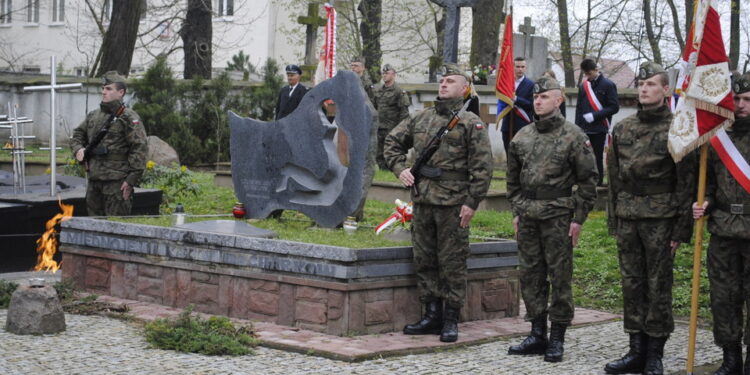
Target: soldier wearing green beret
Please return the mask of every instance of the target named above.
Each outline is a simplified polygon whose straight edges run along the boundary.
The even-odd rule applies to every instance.
[[[608,224],[610,233],[616,236],[622,282],[624,312],[623,326],[630,339],[629,350],[623,357],[607,364],[604,370],[610,374],[638,373],[651,374],[663,374],[662,361],[664,346],[674,327],[672,308],[673,260],[675,252],[681,243],[689,242],[692,234],[691,201],[696,179],[694,155],[690,154],[678,163],[674,162],[667,148],[668,135],[673,116],[665,99],[670,90],[667,73],[661,66],[652,62],[645,62],[640,66],[638,78],[638,111],[615,125],[612,131],[612,139],[607,155],[607,164],[609,176]]]
[[[411,104],[411,98],[408,92],[402,90],[396,82],[396,70],[389,64],[385,64],[382,69],[383,83],[373,86],[373,104],[378,112],[378,136],[377,163],[380,169],[387,169],[387,165],[383,156],[383,146],[386,135],[399,123],[403,120],[408,117],[409,111],[408,109]]]
[[[89,216],[114,216],[129,215],[131,211],[134,187],[139,184],[145,168],[148,149],[145,129],[137,113],[127,107],[119,116],[117,111],[124,105],[122,101],[127,89],[125,78],[113,70],[102,75],[102,100],[98,109],[88,113],[84,121],[74,130],[71,142],[71,146],[75,159],[86,164],[88,182],[86,196],[87,211]],[[105,127],[109,129],[84,162],[84,150],[94,141],[101,129]]]
[[[467,259],[469,254],[469,224],[480,202],[484,198],[489,187],[492,171],[492,157],[487,130],[479,117],[470,112],[465,112],[456,126],[445,135],[438,149],[421,172],[424,177],[417,185],[420,195],[411,197],[414,203],[414,216],[412,224],[413,257],[420,302],[425,306],[424,316],[419,322],[404,326],[404,334],[440,334],[440,341],[452,342],[457,340],[459,311],[466,302]],[[407,160],[407,153],[412,146],[416,154],[420,154],[430,140],[442,126],[447,125],[454,115],[463,105],[463,96],[470,83],[467,73],[450,64],[444,71],[440,81],[439,94],[434,106],[410,115],[396,126],[385,138],[384,157],[389,167],[405,186],[413,186],[414,178]]]
[[[693,203],[693,217],[697,219],[708,213],[708,229],[711,234],[708,252],[708,271],[710,284],[711,306],[713,317],[713,331],[715,343],[723,349],[723,364],[714,374],[743,374],[742,352],[743,326],[745,344],[750,343],[750,321],[747,317],[743,322],[743,305],[750,307],[750,234],[750,194],[741,186],[722,162],[713,148],[709,148],[707,175],[706,200],[702,208]],[[750,159],[750,73],[735,78],[733,85],[735,112],[735,121],[727,133],[729,138],[739,153],[746,161]],[[750,351],[744,365],[744,373],[750,374]]]
[[[577,126],[565,120],[558,109],[564,100],[561,87],[556,79],[542,76],[533,86],[535,121],[521,129],[509,144],[508,157],[507,192],[513,215],[513,223],[519,250],[521,292],[527,311],[525,319],[532,322],[531,333],[520,344],[509,347],[509,354],[543,354],[546,362],[560,362],[563,358],[565,332],[574,317],[572,290],[572,252],[577,243],[581,228],[596,199],[596,185],[598,174],[592,146],[586,134]],[[551,323],[549,341],[546,337],[548,316]]]

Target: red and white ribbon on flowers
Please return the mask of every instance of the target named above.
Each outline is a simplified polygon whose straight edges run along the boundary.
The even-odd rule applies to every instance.
[[[396,205],[395,212],[386,219],[375,228],[376,234],[380,234],[384,230],[394,224],[398,222],[405,223],[412,220],[413,216],[413,207],[411,202],[404,202],[399,199],[395,200]]]
[[[591,106],[593,110],[597,112],[602,110],[603,106],[601,104],[593,91],[590,80],[584,80],[583,85],[588,101]],[[608,119],[605,117],[601,122],[609,129],[610,125]]]
[[[715,136],[711,138],[711,144],[719,157],[723,163],[738,183],[750,194],[750,166],[743,156],[737,149],[727,134],[725,129],[718,130]]]
[[[336,24],[337,14],[334,6],[326,2],[325,6],[327,17],[327,21],[325,31],[325,53],[326,57],[325,68],[325,77],[330,78],[334,76],[336,72]]]

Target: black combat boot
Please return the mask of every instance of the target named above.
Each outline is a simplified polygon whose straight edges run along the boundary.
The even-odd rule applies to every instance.
[[[620,359],[607,363],[605,367],[605,372],[608,374],[641,374],[645,368],[646,356],[646,350],[648,337],[645,333],[639,332],[630,334],[630,350]]]
[[[663,375],[663,367],[662,360],[665,344],[668,338],[669,337],[657,337],[649,336],[647,342],[646,363],[643,375]]]
[[[440,334],[443,327],[443,304],[442,299],[436,299],[425,304],[425,311],[422,319],[416,323],[407,325],[403,328],[403,333],[409,335],[436,334]]]
[[[742,375],[743,372],[742,367],[742,346],[737,342],[736,344],[730,344],[723,347],[723,361],[722,366],[713,373],[715,375]]]
[[[457,341],[458,335],[458,329],[457,325],[459,318],[460,309],[452,307],[446,304],[444,320],[444,323],[440,337],[440,342],[453,342]]]
[[[551,325],[549,341],[544,357],[544,361],[549,362],[561,362],[563,358],[563,354],[564,350],[563,346],[564,342],[564,338],[567,326],[566,324],[557,323],[553,322]]]
[[[537,355],[544,354],[547,348],[548,341],[547,340],[547,318],[544,316],[532,321],[532,326],[530,334],[519,344],[511,346],[508,351],[508,354],[513,355]]]

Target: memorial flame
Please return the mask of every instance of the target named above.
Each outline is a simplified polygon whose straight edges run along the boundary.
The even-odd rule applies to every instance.
[[[55,272],[60,268],[60,264],[55,261],[53,257],[57,250],[58,244],[56,227],[59,223],[72,217],[74,206],[63,204],[59,199],[59,205],[63,213],[56,214],[52,219],[47,221],[45,233],[37,240],[37,255],[38,253],[37,263],[33,270],[38,271],[50,271]]]

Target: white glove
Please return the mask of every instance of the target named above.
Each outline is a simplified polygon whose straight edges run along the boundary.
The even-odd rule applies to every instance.
[[[592,123],[594,120],[594,118],[593,113],[587,113],[583,115],[584,120],[588,123]]]

